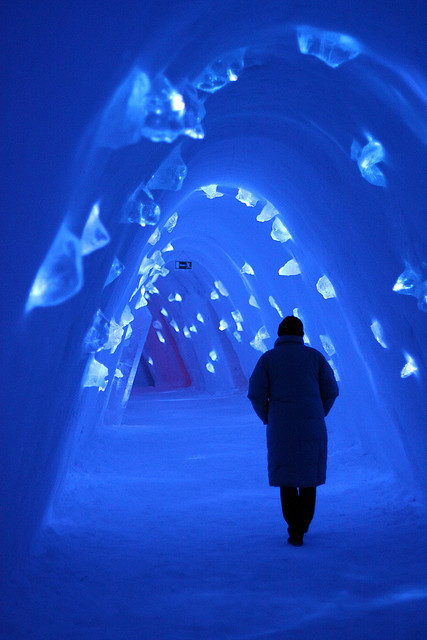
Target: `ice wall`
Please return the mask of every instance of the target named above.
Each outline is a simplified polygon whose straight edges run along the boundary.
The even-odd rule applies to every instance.
[[[269,2],[227,2],[219,12],[217,2],[181,3],[179,12],[167,3],[125,3],[96,15],[85,4],[28,14],[9,4],[4,25],[9,64],[5,75],[9,92],[5,118],[8,155],[4,175],[2,299],[2,450],[1,471],[3,566],[12,567],[27,548],[71,459],[83,461],[93,431],[105,422],[118,423],[131,388],[186,386],[221,393],[242,389],[260,353],[273,344],[279,318],[292,312],[303,318],[309,343],[327,354],[340,380],[341,394],[335,418],[350,439],[357,435],[368,449],[389,462],[407,483],[425,484],[426,364],[426,251],[425,184],[427,127],[423,3],[367,3],[337,8],[336,3]]]

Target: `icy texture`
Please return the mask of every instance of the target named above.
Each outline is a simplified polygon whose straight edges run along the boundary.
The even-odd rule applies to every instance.
[[[104,391],[108,383],[107,378],[109,374],[108,369],[106,366],[99,362],[92,356],[88,363],[83,379],[82,386],[85,387],[96,387],[100,390]]]
[[[175,330],[175,332],[179,333],[179,331],[180,331],[176,321],[173,318],[170,322],[170,326]]]
[[[222,296],[227,297],[229,296],[229,294],[227,290],[221,281],[217,280],[214,283],[215,286],[219,292]]]
[[[269,202],[267,202],[267,203],[263,208],[259,215],[257,217],[257,221],[262,222],[268,221],[270,220],[279,214],[278,210]]]
[[[87,255],[107,245],[110,241],[110,236],[100,219],[100,210],[99,205],[97,202],[93,207],[83,230],[81,241],[81,255]]]
[[[152,234],[148,240],[148,243],[152,245],[154,245],[160,240],[161,234],[159,228],[157,228]]]
[[[318,281],[316,287],[319,292],[325,299],[337,297],[333,286],[330,280],[324,274]]]
[[[219,330],[222,331],[226,330],[228,328],[228,324],[226,320],[222,319],[219,324]]]
[[[208,65],[198,77],[194,80],[194,84],[199,90],[210,93],[214,93],[222,88],[229,83],[237,80],[244,67],[244,50],[240,49],[228,53],[218,58]]]
[[[152,356],[149,356],[147,361],[149,365],[150,364],[152,367],[154,363],[152,358],[150,357]]]
[[[165,338],[164,338],[162,333],[160,332],[162,331],[157,330],[156,332],[159,342],[164,343],[165,343]]]
[[[374,319],[370,327],[374,336],[377,341],[383,348],[387,349],[388,347],[384,340],[383,331],[382,327],[379,321],[375,319]]]
[[[197,319],[200,323],[204,323],[204,319],[203,315],[199,312],[196,317]]]
[[[116,257],[115,257],[111,266],[110,271],[105,282],[104,286],[108,285],[121,275],[125,268],[124,264]]]
[[[253,269],[246,261],[240,271],[242,274],[255,275]]]
[[[357,40],[348,35],[337,32],[321,30],[310,26],[300,26],[297,30],[299,49],[302,54],[308,54],[316,57],[326,63],[329,67],[336,68],[342,64],[356,57],[360,52],[360,47]]]
[[[299,266],[295,259],[291,259],[282,267],[278,270],[279,275],[284,276],[289,276],[301,274],[301,271]]]
[[[151,295],[159,294],[160,293],[157,287],[150,282],[151,283],[148,283],[146,288],[147,292]]]
[[[131,325],[129,325],[128,324],[127,329],[125,336],[125,340],[129,339],[131,337],[133,330]]]
[[[162,249],[162,253],[173,251],[174,249],[173,245],[170,243],[169,243]]]
[[[238,342],[242,342],[242,337],[238,331],[235,331],[233,334],[235,338]]]
[[[408,355],[410,354],[405,353],[406,363],[404,367],[402,369],[400,373],[401,378],[406,378],[418,372],[418,368],[415,361],[412,356]]]
[[[212,300],[216,300],[219,299],[219,295],[217,291],[216,290],[212,290],[211,295],[210,293],[210,297]]]
[[[120,369],[116,368],[114,375],[114,377],[118,378],[122,378],[124,377],[122,371]]]
[[[137,188],[128,200],[124,208],[124,214],[125,220],[132,223],[136,223],[143,227],[147,225],[156,225],[160,216],[160,208],[155,202],[152,195],[145,187],[142,186]]]
[[[190,332],[194,333],[198,333],[196,326],[193,323],[189,328]]]
[[[371,184],[377,186],[386,187],[386,182],[385,177],[381,170],[376,165],[383,160],[385,155],[383,147],[380,142],[370,139],[370,141],[362,148],[356,140],[353,141],[351,149],[351,158],[357,162],[360,171],[363,178],[367,180]]]
[[[218,360],[218,356],[215,350],[211,350],[209,353],[209,357],[210,357],[212,361],[216,361]]]
[[[283,243],[291,239],[291,235],[283,224],[279,217],[275,217],[273,221],[271,235],[272,239]]]
[[[255,207],[259,199],[254,196],[248,191],[244,189],[239,188],[238,193],[236,197],[236,199],[244,204],[248,207]]]
[[[123,337],[124,332],[124,328],[113,319],[112,319],[110,323],[108,340],[106,344],[102,347],[106,350],[110,350],[111,353],[114,353],[121,342]]]
[[[224,196],[224,194],[218,191],[217,190],[218,185],[212,184],[210,185],[200,187],[200,191],[201,189],[206,195],[208,199],[213,199],[215,198]]]
[[[319,337],[322,344],[323,348],[326,353],[330,357],[336,353],[335,348],[329,336],[325,335],[320,335]]]
[[[178,293],[173,293],[175,294],[170,293],[168,297],[168,301],[171,302],[175,301],[180,302],[182,301],[182,298],[180,294]]]
[[[58,305],[75,295],[81,288],[83,283],[82,262],[80,250],[80,240],[63,225],[62,225],[45,258],[37,273],[29,294],[25,309],[26,313],[38,305],[44,307]]]
[[[284,316],[281,310],[277,304],[273,296],[269,296],[268,300],[270,304],[277,312],[280,317],[283,318]]]
[[[119,324],[123,327],[127,325],[133,321],[134,317],[130,309],[129,305],[126,305],[122,313]]]
[[[166,309],[163,307],[160,312],[163,316],[168,317],[168,313]]]
[[[191,334],[187,326],[185,325],[183,328],[183,333],[186,338],[191,338]]]
[[[98,309],[94,316],[92,325],[87,332],[83,342],[83,349],[85,353],[93,353],[102,349],[107,342],[109,337],[109,322],[100,309]]]
[[[267,348],[263,341],[271,336],[269,334],[265,326],[262,326],[258,331],[254,338],[249,344],[256,350],[263,352],[267,351]]]
[[[331,358],[328,362],[332,369],[334,373],[335,378],[337,382],[340,381],[340,377],[337,369],[335,364]]]
[[[139,308],[147,306],[148,302],[147,299],[145,295],[145,291],[143,290],[141,290],[141,294],[139,299],[135,304],[135,309],[139,309]]]
[[[241,322],[237,321],[236,324],[236,330],[239,332],[243,332],[243,324],[242,326]]]
[[[243,318],[241,312],[238,310],[234,310],[236,311],[232,311],[231,314],[236,323],[239,322],[243,322]]]
[[[423,281],[422,275],[413,269],[410,265],[406,265],[406,268],[398,278],[393,288],[394,292],[404,295],[409,295],[415,297],[418,301],[418,308],[422,311],[427,312],[427,281]]]
[[[152,326],[156,329],[157,329],[161,330],[163,327],[162,323],[158,320],[155,320],[152,324]]]
[[[167,221],[164,226],[164,228],[167,232],[171,233],[172,231],[175,227],[177,223],[178,219],[178,214],[176,211]]]
[[[177,145],[160,166],[147,185],[148,190],[169,190],[176,191],[180,190],[187,175],[187,167],[183,161],[181,154],[181,145]]]
[[[249,304],[254,307],[259,309],[260,308],[258,303],[254,295],[251,295],[249,299]]]
[[[206,363],[206,369],[211,373],[215,373],[215,369],[212,363],[211,362],[207,362],[209,363]]]

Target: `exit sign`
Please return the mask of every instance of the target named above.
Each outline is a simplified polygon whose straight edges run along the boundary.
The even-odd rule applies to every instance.
[[[192,269],[192,261],[175,261],[175,269]]]

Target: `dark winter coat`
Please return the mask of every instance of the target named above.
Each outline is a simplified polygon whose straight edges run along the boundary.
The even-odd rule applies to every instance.
[[[273,349],[268,351],[261,356],[250,378],[248,396],[256,412],[267,427],[268,468],[269,484],[275,486],[308,487],[316,486],[326,483],[327,435],[324,418],[331,408],[339,392],[333,371],[323,355],[319,351],[304,345],[303,338],[286,335],[278,338]]]

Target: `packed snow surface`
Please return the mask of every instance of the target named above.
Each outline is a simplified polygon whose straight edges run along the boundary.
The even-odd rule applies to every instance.
[[[105,427],[95,438],[88,461],[70,471],[57,504],[55,517],[43,531],[36,552],[29,558],[4,605],[1,640],[236,640],[377,639],[419,639],[423,638],[426,589],[425,511],[413,496],[405,492],[390,474],[362,452],[357,442],[348,442],[336,426],[329,429],[329,462],[327,484],[319,489],[315,516],[302,548],[289,547],[281,514],[278,490],[267,485],[265,429],[253,412],[246,397],[201,397],[186,391],[132,395],[122,427]]]

